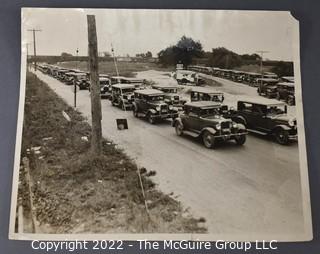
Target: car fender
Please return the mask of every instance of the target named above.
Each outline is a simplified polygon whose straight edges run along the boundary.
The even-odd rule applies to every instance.
[[[239,123],[237,123],[238,129],[240,130],[244,130],[245,132],[246,128],[243,124]]]
[[[237,120],[241,120],[243,122],[241,124],[243,125],[244,122],[244,125],[247,125],[247,121],[246,121],[245,117],[244,117],[240,115],[234,117],[234,121],[238,123],[239,124]]]
[[[206,131],[207,131],[213,135],[215,135],[217,131],[213,128],[211,127],[206,127],[202,129],[199,135],[201,135]]]
[[[283,125],[278,125],[276,126],[272,129],[273,134],[274,133],[278,131],[278,130],[282,130],[289,131],[291,128],[289,126]]]
[[[178,123],[182,125],[183,127],[183,124],[181,118],[177,117],[179,118],[175,118],[172,122],[172,125],[174,128],[177,123]]]
[[[148,114],[156,114],[157,111],[154,109],[149,109],[148,112]]]

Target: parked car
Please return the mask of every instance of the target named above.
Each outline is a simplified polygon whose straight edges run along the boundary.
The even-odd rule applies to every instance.
[[[74,76],[75,73],[73,72],[68,72],[66,73],[65,74],[63,80],[63,82],[67,84],[67,85],[71,85],[73,84]]]
[[[131,84],[116,84],[111,86],[112,87],[111,98],[111,103],[113,106],[117,106],[123,109],[124,110],[131,109],[134,98],[134,94],[133,93],[135,90],[135,86]]]
[[[295,76],[284,76],[280,78],[280,82],[285,82],[294,83],[295,82],[294,77]]]
[[[173,123],[177,135],[180,136],[184,134],[189,135],[193,137],[201,137],[204,144],[207,148],[214,148],[217,142],[217,141],[221,141],[234,140],[239,145],[243,145],[246,140],[246,136],[247,132],[245,127],[243,124],[234,122],[229,118],[224,118],[220,111],[221,104],[216,102],[210,101],[199,101],[195,102],[190,102],[185,104],[184,109],[184,113],[179,116],[179,118],[175,119]]]
[[[237,110],[231,114],[233,120],[246,126],[247,129],[252,132],[264,135],[273,135],[278,143],[283,145],[288,144],[290,140],[295,140],[297,137],[297,125],[296,118],[288,115],[287,112],[287,107],[285,103],[276,100],[270,99],[258,98],[256,99],[250,99],[237,102]]]
[[[257,79],[256,84],[258,86],[257,90],[258,94],[262,96],[266,96],[268,98],[276,98],[277,88],[278,79],[268,78],[259,78],[261,79]]]
[[[153,124],[158,120],[167,119],[172,118],[170,119],[175,119],[178,115],[178,110],[173,107],[172,105],[168,105],[165,101],[164,94],[163,92],[155,89],[142,89],[140,90],[135,90],[134,95],[133,109],[133,113],[135,117],[143,116],[143,117],[147,118],[150,123]]]
[[[284,100],[288,105],[295,105],[295,87],[294,83],[288,82],[281,82],[277,84],[277,88],[276,99],[280,100]]]
[[[215,91],[211,89],[203,87],[199,87],[195,88],[192,88],[190,95],[191,102],[192,101],[212,101],[216,102],[223,103],[224,99],[224,94],[221,92]]]
[[[178,88],[176,85],[164,84],[155,84],[151,86],[153,87],[151,88],[159,90],[163,92],[164,92],[164,100],[168,105],[172,105],[179,110],[183,110],[183,106],[187,101],[180,96],[178,94]]]
[[[112,90],[111,83],[110,79],[105,77],[100,77],[99,75],[100,90],[101,98],[110,98],[112,93]]]
[[[174,73],[174,77],[179,85],[185,85],[189,84],[194,85],[201,85],[205,83],[205,81],[201,76],[199,73],[193,71],[187,70],[177,70],[175,74]]]
[[[74,84],[78,86],[80,90],[84,89],[88,89],[89,88],[89,84],[86,76],[86,73],[82,72],[77,72],[73,74],[73,84]]]

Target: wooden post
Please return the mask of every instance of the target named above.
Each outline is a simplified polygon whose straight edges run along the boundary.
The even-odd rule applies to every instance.
[[[101,110],[101,104],[100,89],[98,71],[98,61],[97,38],[96,29],[95,16],[93,15],[87,15],[88,31],[88,36],[89,58],[90,79],[91,87],[90,91],[91,97],[91,104],[92,126],[91,148],[93,155],[98,156],[101,154],[101,144],[102,136],[101,121],[102,117]]]

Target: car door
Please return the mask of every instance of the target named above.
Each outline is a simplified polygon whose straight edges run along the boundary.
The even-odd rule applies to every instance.
[[[253,128],[261,131],[267,131],[269,128],[270,123],[270,119],[267,115],[267,106],[264,105],[254,104],[252,110],[253,117],[252,118],[253,124],[256,126]]]

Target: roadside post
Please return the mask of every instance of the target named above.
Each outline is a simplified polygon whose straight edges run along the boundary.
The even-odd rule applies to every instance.
[[[95,15],[87,15],[88,31],[88,38],[89,58],[90,76],[91,86],[91,90],[90,94],[91,98],[91,104],[92,126],[91,149],[94,156],[99,156],[101,153],[102,147],[101,143],[102,137],[101,121],[102,117],[101,108],[101,104],[100,89],[98,71],[98,60],[97,39],[96,28]]]

